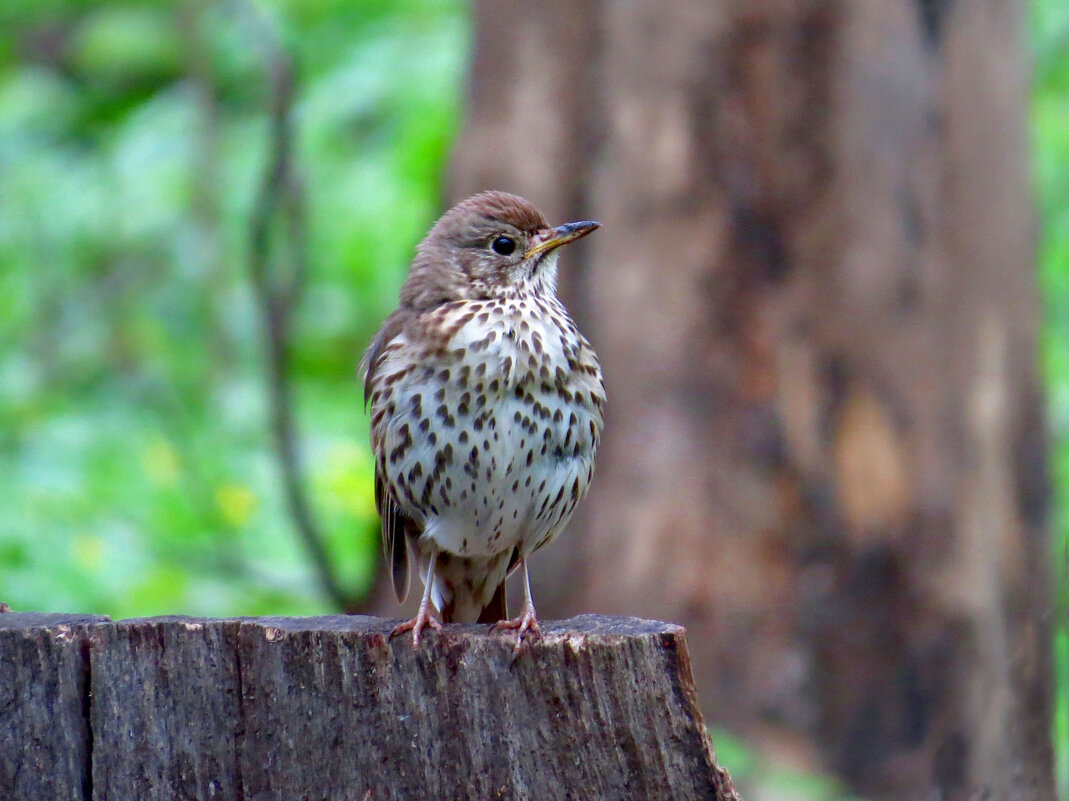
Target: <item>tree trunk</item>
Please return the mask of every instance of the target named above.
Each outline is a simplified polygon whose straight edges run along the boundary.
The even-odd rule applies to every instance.
[[[1022,10],[1016,3],[882,0],[674,0],[665,3],[527,2],[478,2],[468,122],[454,154],[451,200],[488,187],[525,194],[556,221],[597,217],[605,228],[563,256],[563,298],[601,356],[609,393],[608,417],[593,490],[572,530],[534,559],[536,600],[545,615],[595,611],[672,619],[688,628],[699,691],[712,720],[805,763],[831,767],[872,798],[965,798],[985,788],[995,798],[1053,799],[1049,717],[1047,481],[1043,408],[1036,370],[1037,301],[1025,126],[1027,77],[1022,57]]]

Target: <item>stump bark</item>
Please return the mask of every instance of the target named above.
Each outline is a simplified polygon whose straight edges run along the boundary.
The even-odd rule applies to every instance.
[[[737,799],[727,774],[718,767],[697,703],[683,628],[658,622],[588,615],[545,625],[543,640],[527,643],[515,659],[510,637],[488,634],[484,625],[448,626],[443,636],[428,635],[417,651],[408,637],[388,638],[394,622],[368,617],[205,619],[171,617],[111,622],[107,618],[11,613],[0,615],[0,796],[18,801],[200,799],[369,801],[373,799],[465,798],[510,799]]]
[[[88,799],[91,781],[88,765],[90,734],[87,717],[89,692],[88,677],[88,638],[91,627],[108,619],[92,616],[0,613],[0,798],[25,799]]]

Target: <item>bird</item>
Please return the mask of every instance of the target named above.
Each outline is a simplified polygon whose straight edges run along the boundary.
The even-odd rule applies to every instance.
[[[441,215],[417,248],[396,307],[373,337],[360,363],[375,463],[375,500],[382,523],[383,546],[399,603],[409,592],[411,557],[417,564],[424,591],[416,616],[394,628],[391,636],[410,630],[415,648],[425,627],[440,633],[445,622],[493,622],[493,630],[516,631],[516,653],[525,639],[542,636],[531,594],[528,566],[529,556],[559,535],[590,486],[604,419],[605,389],[598,357],[557,296],[558,249],[595,231],[601,223],[587,220],[551,227],[542,213],[526,199],[501,191],[486,191],[465,199]],[[524,606],[516,618],[507,617],[505,578],[515,571],[523,572]]]

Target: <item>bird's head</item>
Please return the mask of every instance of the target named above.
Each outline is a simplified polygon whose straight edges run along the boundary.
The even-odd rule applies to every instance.
[[[457,299],[486,299],[523,293],[550,294],[555,293],[557,249],[588,234],[601,225],[595,221],[582,221],[551,227],[541,212],[525,199],[504,192],[490,191],[471,196],[443,214],[420,245],[407,282],[402,291],[402,301],[420,309]]]

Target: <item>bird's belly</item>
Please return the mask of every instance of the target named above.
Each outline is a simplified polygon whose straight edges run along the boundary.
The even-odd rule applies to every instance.
[[[467,414],[452,413],[453,425],[436,425],[433,436],[417,437],[398,463],[389,468],[402,480],[402,504],[407,514],[421,516],[425,524],[420,541],[431,541],[441,550],[466,557],[488,557],[520,547],[521,556],[536,549],[561,529],[588,488],[597,440],[593,414],[566,405],[554,394],[511,393],[479,409],[470,408]],[[453,410],[460,406],[446,397],[442,404]]]
[[[447,345],[419,366],[389,371],[385,365],[380,407],[388,410],[379,448],[382,467],[406,516],[422,524],[420,542],[433,541],[439,549],[464,557],[489,557],[518,548],[525,556],[557,533],[570,517],[590,482],[601,420],[600,399],[603,392],[595,361],[585,361],[578,342],[562,320],[548,321],[499,304],[493,312],[473,303],[465,314],[468,319],[452,336]]]

